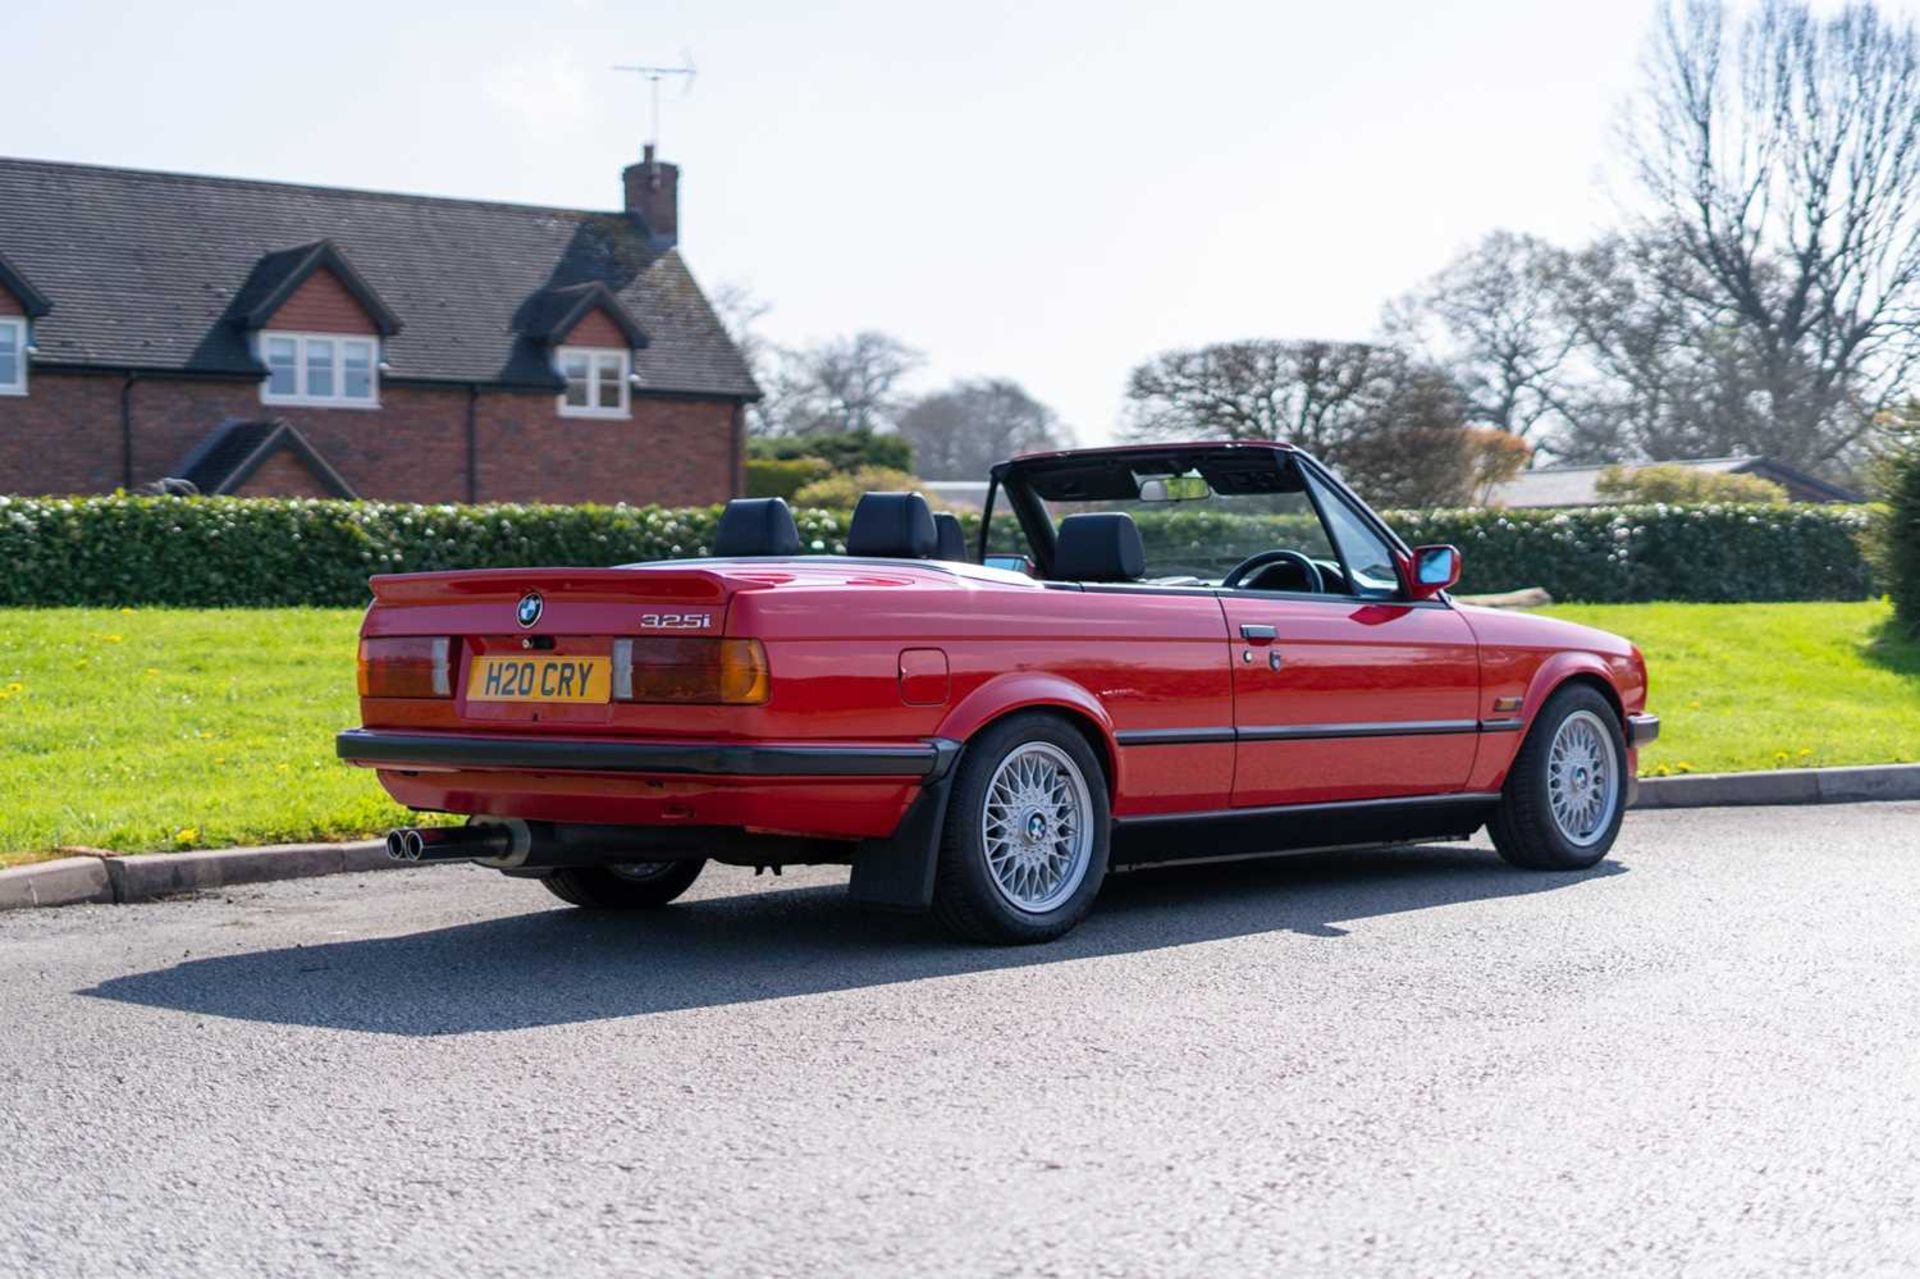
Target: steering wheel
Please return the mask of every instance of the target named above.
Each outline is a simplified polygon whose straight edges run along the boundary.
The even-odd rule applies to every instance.
[[[1242,580],[1257,570],[1276,563],[1289,562],[1299,565],[1307,584],[1307,590],[1315,594],[1326,592],[1320,567],[1305,554],[1293,550],[1278,549],[1259,552],[1246,558],[1232,569],[1221,581],[1222,588],[1238,588]]]

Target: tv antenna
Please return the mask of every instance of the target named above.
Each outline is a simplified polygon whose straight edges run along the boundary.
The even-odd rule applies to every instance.
[[[697,73],[690,53],[683,50],[682,65],[677,67],[634,65],[614,65],[613,70],[641,75],[649,82],[651,109],[651,125],[647,149],[650,156],[657,147],[660,133],[660,90],[662,81],[671,77],[684,77],[682,96],[690,94]]]

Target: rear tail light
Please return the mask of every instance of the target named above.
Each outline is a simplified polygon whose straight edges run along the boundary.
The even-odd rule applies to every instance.
[[[360,696],[374,698],[446,698],[451,696],[451,640],[446,637],[375,637],[360,640],[358,660],[358,687]]]
[[[753,705],[767,702],[770,692],[770,673],[765,651],[759,640],[661,637],[615,639],[612,650],[614,699],[631,702]]]

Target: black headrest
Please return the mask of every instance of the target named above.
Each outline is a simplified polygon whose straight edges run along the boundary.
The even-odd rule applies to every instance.
[[[1144,547],[1137,526],[1130,515],[1123,513],[1084,513],[1065,516],[1058,525],[1052,577],[1059,580],[1103,582],[1133,581],[1141,577],[1145,569]]]
[[[794,518],[786,502],[779,497],[734,499],[728,503],[716,526],[712,554],[717,557],[787,556],[800,554],[800,542]]]
[[[931,511],[924,497],[917,493],[892,493],[870,492],[861,497],[854,511],[846,540],[848,556],[923,559],[933,557],[938,540]]]
[[[937,543],[934,558],[942,561],[957,562],[967,562],[969,558],[964,530],[957,516],[950,512],[933,512]]]

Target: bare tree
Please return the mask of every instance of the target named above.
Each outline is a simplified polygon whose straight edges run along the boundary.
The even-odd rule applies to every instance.
[[[1754,446],[1801,465],[1829,465],[1857,450],[1877,414],[1899,399],[1920,362],[1920,36],[1911,22],[1892,23],[1869,4],[1855,4],[1821,18],[1802,0],[1763,0],[1735,27],[1720,0],[1680,0],[1664,12],[1645,61],[1646,89],[1629,131],[1636,172],[1658,211],[1648,230],[1672,235],[1695,271],[1683,294],[1716,330],[1740,332],[1737,355],[1753,377]]]
[[[1129,379],[1127,436],[1138,439],[1275,439],[1295,443],[1335,469],[1369,500],[1398,505],[1443,505],[1469,501],[1491,462],[1477,457],[1477,443],[1464,430],[1463,392],[1445,373],[1391,347],[1372,344],[1254,340],[1165,353],[1136,368]]]
[[[985,379],[960,382],[915,401],[899,418],[898,430],[913,446],[917,474],[930,479],[984,479],[991,465],[1015,454],[1062,446],[1070,437],[1051,410],[1030,396],[1020,385],[1008,379]]]
[[[1371,344],[1260,339],[1225,343],[1164,353],[1134,368],[1128,380],[1125,435],[1138,439],[1212,438],[1288,440],[1329,461],[1363,426],[1370,407],[1380,399],[1379,381],[1394,376],[1406,360],[1397,350]]]
[[[1388,307],[1383,326],[1389,342],[1415,350],[1424,359],[1446,370],[1463,393],[1467,420],[1525,438],[1557,424],[1570,360],[1579,338],[1561,303],[1560,289],[1567,268],[1567,252],[1535,236],[1497,230],[1459,255],[1421,288]]]
[[[770,312],[771,306],[742,281],[724,281],[711,291],[710,304],[761,391],[761,398],[748,406],[748,426],[754,435],[780,434],[780,425],[788,415],[791,382],[785,369],[786,353],[760,331],[760,321]]]
[[[923,363],[922,354],[889,334],[865,329],[850,336],[833,339],[795,353],[791,360],[801,403],[787,429],[789,433],[876,431],[892,426],[902,405],[898,390],[899,382]]]

